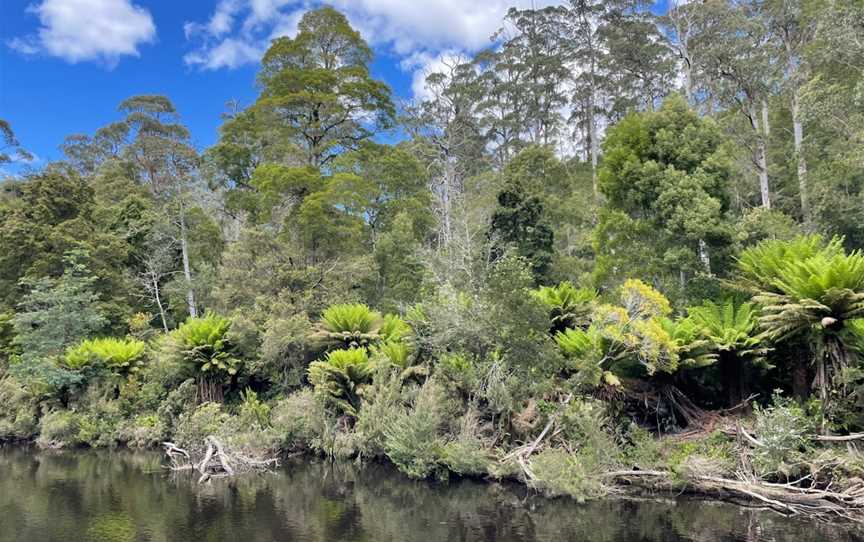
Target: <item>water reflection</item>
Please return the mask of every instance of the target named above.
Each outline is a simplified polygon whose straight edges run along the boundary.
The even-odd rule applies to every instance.
[[[277,474],[223,480],[199,487],[192,476],[173,476],[163,471],[160,455],[121,452],[35,453],[19,449],[0,450],[0,540],[33,541],[189,541],[193,540],[410,542],[451,541],[557,541],[574,540],[591,542],[688,541],[749,541],[842,542],[862,539],[841,527],[791,520],[774,514],[727,505],[683,499],[659,501],[605,501],[579,505],[567,500],[552,501],[528,496],[522,488],[463,481],[441,485],[409,481],[388,467],[294,462]]]

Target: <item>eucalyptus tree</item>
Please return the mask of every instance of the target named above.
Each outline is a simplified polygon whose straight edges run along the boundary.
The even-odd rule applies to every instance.
[[[815,15],[819,8],[819,3],[808,0],[769,0],[761,3],[760,15],[784,65],[783,70],[783,90],[788,98],[793,130],[793,141],[801,210],[804,221],[809,224],[812,219],[807,162],[804,149],[804,128],[801,107],[801,97],[802,87],[810,76],[810,67],[805,52],[815,39],[818,19]]]
[[[768,102],[777,81],[777,53],[768,32],[759,19],[759,2],[749,1],[706,0],[697,10],[698,20],[692,35],[691,48],[698,59],[700,70],[710,81],[710,87],[721,104],[742,114],[750,128],[750,135],[741,138],[742,143],[751,150],[753,166],[756,170],[762,207],[770,209],[772,205],[772,192],[770,183],[767,147],[770,130],[768,114]]]
[[[194,318],[198,313],[193,282],[189,243],[188,220],[189,208],[194,205],[193,194],[197,179],[198,155],[191,143],[189,130],[179,122],[179,115],[170,100],[164,96],[150,95],[132,96],[121,103],[119,108],[126,116],[123,122],[128,126],[128,142],[123,151],[124,158],[134,165],[141,181],[148,186],[156,200],[162,203],[167,212],[176,222],[185,285],[188,314]]]
[[[588,161],[591,165],[593,190],[595,201],[599,201],[600,193],[597,174],[600,148],[598,115],[602,92],[602,66],[606,52],[601,30],[607,2],[599,0],[570,0],[567,13],[568,23],[568,37],[571,45],[570,60],[577,67],[573,76],[573,96],[571,100],[573,115],[581,118],[584,126]]]
[[[606,52],[604,56],[605,87],[612,100],[610,115],[613,121],[619,119],[632,110],[653,110],[672,89],[675,70],[674,54],[661,35],[657,17],[636,2],[622,2],[607,9],[601,30]]]
[[[22,160],[30,160],[33,156],[22,147],[15,135],[9,122],[0,117],[0,164]]]
[[[691,106],[696,106],[696,86],[694,70],[696,70],[696,62],[691,44],[692,36],[696,22],[696,6],[686,0],[672,0],[666,13],[661,19],[660,25],[665,30],[667,40],[673,51],[678,55],[679,67],[683,79],[682,84],[685,97]]]
[[[306,163],[315,168],[327,165],[342,151],[355,148],[358,143],[372,136],[376,128],[391,126],[395,113],[388,87],[382,82],[373,79],[369,73],[372,51],[357,31],[353,29],[344,15],[329,6],[304,13],[295,37],[282,37],[275,39],[263,58],[258,78],[261,93],[253,108],[264,113],[265,121],[277,122],[302,149]]]
[[[504,26],[493,36],[493,40],[502,41],[499,49],[485,53],[484,71],[488,85],[488,109],[500,111],[495,129],[501,136],[503,148],[502,157],[507,158],[527,144],[549,145],[555,143],[563,122],[562,109],[567,102],[566,85],[570,76],[565,57],[568,47],[565,24],[565,11],[559,7],[547,7],[540,9],[510,9],[504,21]],[[510,139],[504,134],[512,134]]]

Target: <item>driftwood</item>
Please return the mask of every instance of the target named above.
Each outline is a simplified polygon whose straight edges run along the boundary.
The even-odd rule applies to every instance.
[[[841,517],[856,522],[864,522],[864,484],[857,485],[840,492],[823,489],[799,487],[793,484],[770,483],[758,480],[739,480],[708,476],[693,476],[686,480],[687,489],[715,497],[728,497],[738,501],[746,501],[759,504],[785,515],[798,515],[821,519]],[[680,489],[681,482],[675,483],[673,473],[665,471],[639,470],[606,472],[603,477],[635,483],[646,481],[655,488]]]
[[[232,476],[239,473],[254,471],[266,471],[278,466],[279,462],[277,458],[265,459],[254,459],[238,453],[233,453],[225,447],[221,441],[212,435],[205,438],[206,451],[201,459],[197,461],[193,460],[191,454],[187,451],[170,442],[163,442],[163,446],[171,464],[168,468],[173,471],[183,471],[187,470],[200,472],[199,483],[204,483],[213,478]]]
[[[572,399],[573,394],[569,394],[561,403],[558,410],[549,418],[548,422],[539,435],[531,442],[517,448],[504,456],[501,460],[503,462],[514,459],[522,470],[525,477],[528,481],[536,481],[536,477],[530,467],[530,457],[541,443],[555,424],[560,413]]]

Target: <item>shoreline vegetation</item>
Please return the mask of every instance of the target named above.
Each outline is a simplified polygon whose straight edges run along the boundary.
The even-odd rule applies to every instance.
[[[429,97],[397,107],[386,84],[371,76],[372,50],[343,14],[327,6],[303,14],[296,36],[276,38],[260,62],[258,99],[247,107],[231,106],[214,146],[200,153],[168,97],[137,95],[119,104],[121,119],[89,134],[71,135],[63,145],[64,159],[0,184],[0,442],[34,442],[42,448],[163,448],[173,469],[199,473],[202,482],[272,468],[284,455],[309,454],[334,460],[387,462],[412,479],[471,478],[518,481],[542,494],[584,501],[630,492],[693,493],[819,520],[864,521],[864,121],[862,110],[864,7],[854,2],[760,2],[680,3],[662,18],[624,2],[572,2],[560,7],[510,12],[493,48],[427,77]],[[0,164],[23,150],[7,123],[0,120]],[[674,86],[685,66],[687,88]],[[397,143],[375,143],[398,132]]]

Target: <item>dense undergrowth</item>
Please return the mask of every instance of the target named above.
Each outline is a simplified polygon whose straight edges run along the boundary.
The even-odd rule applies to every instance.
[[[190,319],[169,333],[133,332],[125,338],[88,338],[67,348],[61,356],[28,363],[26,352],[14,353],[0,383],[0,435],[5,440],[35,440],[41,447],[155,447],[167,439],[195,451],[213,434],[234,449],[261,456],[305,452],[340,460],[389,461],[409,477],[442,479],[459,476],[520,479],[549,495],[568,495],[580,499],[603,496],[616,489],[608,474],[620,471],[665,471],[682,487],[700,476],[739,477],[778,482],[805,481],[808,487],[842,487],[864,477],[864,457],[845,447],[816,441],[820,434],[860,430],[857,349],[862,345],[858,316],[864,308],[862,294],[809,279],[804,286],[811,298],[795,301],[794,273],[815,258],[825,267],[826,281],[861,280],[856,271],[843,275],[862,258],[818,237],[803,237],[790,241],[766,241],[741,254],[738,274],[728,283],[739,295],[698,305],[676,315],[665,296],[639,280],[628,280],[617,291],[604,294],[563,283],[555,287],[534,288],[529,268],[516,256],[501,259],[476,297],[444,291],[400,315],[379,313],[362,304],[335,304],[282,342],[303,345],[302,366],[282,369],[299,373],[297,384],[285,384],[261,365],[261,337],[252,337],[241,321],[210,313]],[[771,354],[789,338],[805,333],[818,345],[809,355],[817,389],[805,400],[768,387],[783,380],[770,376],[784,360]],[[847,316],[851,324],[835,331],[825,320]],[[752,302],[743,302],[747,288],[756,292]]]

